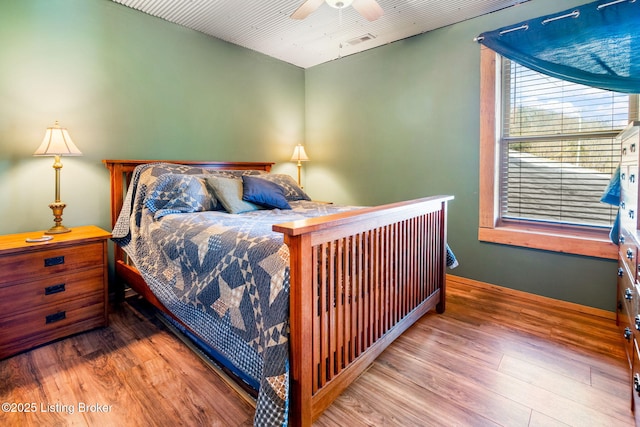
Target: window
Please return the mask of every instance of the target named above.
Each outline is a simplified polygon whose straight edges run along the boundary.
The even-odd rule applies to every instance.
[[[538,221],[588,226],[610,227],[615,219],[617,209],[600,202],[600,198],[619,162],[620,145],[615,136],[628,124],[629,95],[588,87],[554,78],[531,70],[502,57],[501,100],[500,172],[500,214],[503,221],[517,220]]]
[[[608,233],[617,213],[617,208],[600,202],[600,198],[619,162],[620,148],[615,137],[637,113],[637,97],[588,87],[548,77],[499,56],[483,46],[481,69],[480,225],[479,239],[486,241],[608,258],[616,258],[616,247],[609,241]]]

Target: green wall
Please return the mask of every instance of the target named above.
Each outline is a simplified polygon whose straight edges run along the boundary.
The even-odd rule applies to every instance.
[[[54,223],[48,204],[54,200],[53,158],[31,157],[44,135],[45,129],[57,120],[68,129],[72,138],[85,156],[63,158],[61,199],[68,204],[64,214],[64,224],[70,227],[89,224],[110,228],[108,171],[101,163],[102,159],[133,159],[238,160],[286,162],[279,166],[285,172],[295,174],[295,166],[288,161],[294,146],[302,140],[304,128],[304,70],[269,57],[169,23],[107,0],[3,0],[0,4],[0,196],[2,203],[0,234],[46,229]]]
[[[615,306],[616,263],[611,261],[479,242],[477,238],[478,220],[479,132],[479,45],[472,39],[481,32],[517,23],[523,20],[560,11],[586,2],[533,0],[521,5],[315,67],[306,70],[306,149],[312,161],[306,166],[307,190],[317,198],[355,204],[377,204],[435,194],[452,194],[456,199],[450,203],[449,241],[460,261],[460,266],[452,274],[613,311]]]
[[[2,202],[0,234],[49,228],[53,220],[48,205],[53,199],[53,158],[32,157],[46,130],[56,119],[68,128],[84,157],[63,158],[62,198],[67,204],[63,222],[70,227],[91,223],[110,228],[108,173],[100,161],[105,158],[152,158],[275,161],[276,171],[295,175],[295,166],[288,161],[294,145],[302,140],[312,161],[304,164],[303,179],[306,190],[316,199],[355,204],[377,204],[434,194],[453,194],[456,198],[450,205],[449,240],[461,263],[453,274],[604,309],[615,310],[615,262],[483,243],[477,241],[478,205],[479,46],[471,40],[480,32],[572,7],[583,2],[535,0],[508,9],[305,70],[146,15],[107,0],[5,0],[0,3],[0,195]]]

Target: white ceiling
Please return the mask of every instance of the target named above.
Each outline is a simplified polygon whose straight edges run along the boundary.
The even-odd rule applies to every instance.
[[[377,0],[385,14],[379,19],[370,23],[350,7],[340,11],[324,4],[304,20],[293,20],[289,17],[305,0],[112,0],[115,2],[180,25],[259,52],[303,68],[309,67],[459,22],[521,3],[528,0]],[[360,39],[364,36],[375,38],[355,44],[348,41]]]

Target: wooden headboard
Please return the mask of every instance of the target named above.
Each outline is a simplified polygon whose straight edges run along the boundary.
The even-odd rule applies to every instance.
[[[137,166],[150,163],[166,163],[181,164],[209,169],[230,170],[262,170],[269,173],[274,162],[232,162],[210,161],[191,161],[169,160],[103,160],[103,162],[110,172],[111,216],[111,226],[114,227],[123,204],[126,193],[133,171]]]

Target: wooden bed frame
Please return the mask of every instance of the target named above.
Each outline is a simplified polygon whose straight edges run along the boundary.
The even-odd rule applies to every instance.
[[[452,196],[435,196],[276,225],[272,229],[282,233],[290,251],[290,397],[289,424],[295,426],[309,426],[375,359],[396,338],[428,311],[434,309],[441,313],[445,308],[447,205]],[[152,162],[178,163],[211,169],[258,170],[270,171],[272,163],[242,162],[201,162],[150,160],[103,160],[110,172],[112,225],[117,219],[135,166]],[[133,265],[128,264],[124,251],[116,246],[114,253],[116,276],[160,309],[168,311],[151,292]]]

